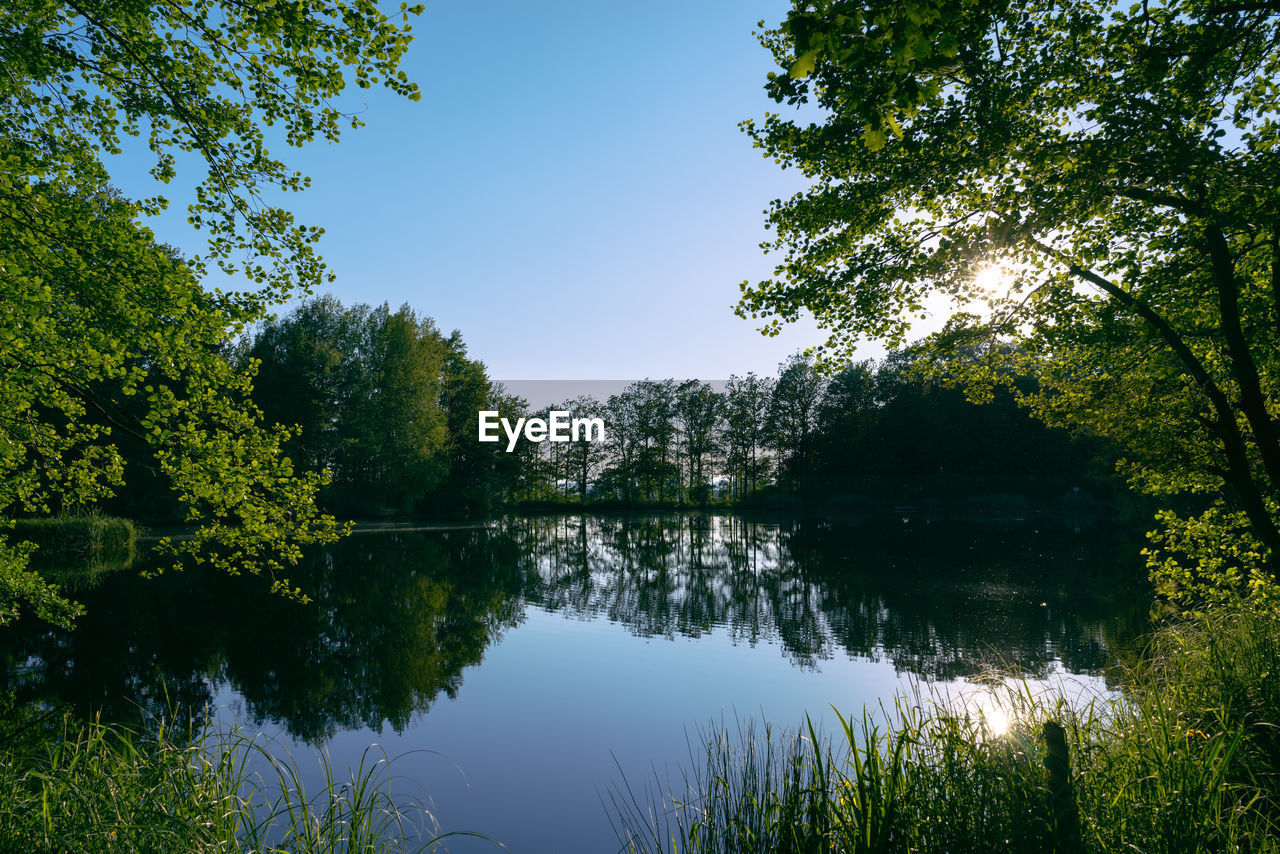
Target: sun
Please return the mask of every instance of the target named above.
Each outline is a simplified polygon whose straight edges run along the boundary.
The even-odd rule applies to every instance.
[[[973,279],[975,287],[981,292],[988,295],[1001,296],[1007,293],[1013,285],[1014,276],[1006,267],[996,264],[989,264],[979,269]]]

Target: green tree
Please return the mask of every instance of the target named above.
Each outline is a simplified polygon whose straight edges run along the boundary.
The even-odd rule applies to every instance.
[[[419,318],[407,304],[391,314],[385,304],[372,313],[371,344],[365,357],[367,382],[362,387],[363,396],[345,416],[353,423],[349,455],[353,475],[366,487],[361,496],[368,506],[381,506],[400,514],[409,513],[422,496],[437,486],[449,468],[443,452],[447,437],[446,414],[441,407],[443,367],[447,353],[445,343],[431,318]]]
[[[0,229],[0,279],[7,298],[0,328],[0,513],[86,509],[113,494],[126,472],[117,436],[146,447],[156,471],[173,489],[190,522],[198,524],[194,538],[166,545],[179,557],[212,562],[228,571],[267,571],[277,590],[295,592],[277,573],[298,559],[301,544],[332,540],[338,531],[333,520],[319,513],[313,498],[323,479],[319,474],[298,475],[281,450],[289,431],[262,429],[259,413],[249,399],[249,373],[235,370],[223,355],[230,333],[256,312],[235,296],[203,292],[186,266],[133,221],[137,209],[109,191],[89,196],[33,186],[28,200],[42,224],[38,237],[21,229]],[[77,610],[26,568],[27,546],[0,545],[0,623],[13,618],[24,600],[41,618],[66,622]]]
[[[637,427],[639,439],[636,472],[644,499],[662,501],[674,497],[679,481],[679,473],[675,458],[675,380],[670,378],[658,381],[646,379],[632,384],[629,388],[634,391],[636,399]]]
[[[824,354],[846,355],[860,337],[901,341],[930,294],[950,294],[965,308],[933,342],[942,352],[962,343],[985,351],[967,378],[988,383],[1035,372],[1041,385],[1023,399],[1049,422],[1108,436],[1127,454],[1126,470],[1134,484],[1156,493],[1198,493],[1217,498],[1214,517],[1230,528],[1252,532],[1237,558],[1257,568],[1279,554],[1280,443],[1277,439],[1280,300],[1280,160],[1277,155],[1280,61],[1280,9],[1273,4],[1184,0],[1156,3],[936,0],[796,3],[784,24],[763,37],[784,71],[770,75],[767,90],[780,103],[817,105],[823,117],[813,124],[772,115],[744,127],[765,154],[814,178],[810,190],[774,203],[768,217],[778,236],[769,248],[784,254],[772,280],[745,287],[739,313],[766,318],[770,330],[807,307],[832,335]],[[1194,560],[1164,565],[1169,577],[1210,568]]]
[[[606,421],[610,435],[611,463],[602,479],[607,490],[625,502],[665,500],[675,498],[679,483],[679,472],[675,457],[675,381],[671,379],[656,381],[647,379],[629,384],[619,394],[611,395],[605,406],[608,413]]]
[[[248,397],[248,375],[232,371],[222,355],[230,339],[296,286],[309,288],[325,276],[314,246],[322,230],[297,224],[286,210],[265,201],[268,192],[301,190],[308,180],[268,153],[266,128],[278,128],[288,145],[337,140],[344,123],[360,124],[335,104],[348,68],[361,88],[378,82],[414,100],[418,92],[397,67],[411,39],[407,19],[422,8],[402,6],[396,23],[369,1],[140,3],[92,2],[9,3],[0,10],[0,298],[6,308],[0,323],[0,430],[0,514],[88,506],[117,488],[124,471],[116,439],[126,432],[147,443],[162,478],[169,480],[199,532],[172,550],[228,568],[276,571],[297,559],[299,544],[333,538],[337,528],[313,504],[319,476],[299,476],[280,452],[287,433],[262,429]],[[132,205],[110,193],[103,156],[120,152],[128,136],[143,139],[155,159],[151,175],[164,184],[177,177],[178,154],[197,154],[206,170],[188,210],[190,223],[209,235],[208,251],[185,264],[155,242],[137,220],[168,205],[160,194]],[[43,618],[66,619],[74,610],[26,568],[24,545],[3,542],[0,546],[0,622],[13,618],[24,600]],[[204,293],[197,284],[210,262],[253,283],[258,291],[242,294]]]
[[[256,334],[241,341],[241,363],[248,365],[250,358],[258,362],[253,395],[269,420],[282,425],[296,425],[299,429],[287,446],[291,457],[306,470],[341,470],[346,437],[338,414],[350,407],[360,370],[353,357],[358,347],[368,343],[359,341],[361,321],[357,312],[345,310],[336,298],[328,295],[304,302],[287,316],[266,323]]]
[[[514,496],[524,467],[536,459],[536,449],[520,447],[531,443],[520,441],[517,453],[506,453],[506,441],[483,443],[478,442],[478,413],[482,410],[495,410],[512,422],[528,413],[528,402],[507,392],[488,378],[484,363],[469,358],[460,332],[456,330],[444,340],[446,346],[443,374],[441,405],[446,415],[447,434],[448,476],[426,505],[426,509],[450,512],[485,512]]]
[[[630,503],[636,499],[637,480],[636,473],[643,441],[640,429],[640,401],[634,384],[630,384],[621,392],[610,396],[605,403],[610,434],[609,459],[601,478],[602,490],[616,499]]]
[[[587,436],[579,436],[577,440],[571,442],[567,449],[568,461],[567,476],[575,485],[580,503],[586,503],[591,485],[604,464],[607,452],[606,448],[609,437],[607,422],[607,413],[603,405],[593,397],[582,395],[557,405],[556,409],[570,412],[575,417],[587,419],[600,418],[606,421],[605,441],[587,441]]]
[[[188,210],[191,225],[210,234],[208,255],[191,263],[198,276],[210,261],[263,285],[266,300],[286,296],[294,286],[319,284],[325,271],[313,248],[322,230],[295,223],[288,211],[264,201],[268,188],[301,191],[310,181],[268,152],[267,128],[279,129],[285,143],[296,148],[319,138],[335,143],[344,128],[362,123],[336,103],[350,72],[361,89],[378,83],[415,101],[419,90],[398,67],[412,38],[408,19],[424,7],[401,4],[393,19],[369,0],[243,3],[224,0],[184,0],[156,5],[84,0],[77,2],[12,2],[0,10],[0,159],[0,214],[8,224],[38,235],[41,211],[29,198],[38,182],[73,188],[99,188],[107,182],[102,155],[121,152],[128,136],[143,140],[155,159],[151,175],[167,185],[177,176],[177,154],[197,153],[207,171]],[[141,206],[149,213],[166,207],[167,199],[156,195]]]
[[[878,419],[881,401],[878,399],[875,364],[868,360],[847,365],[832,376],[825,389],[818,410],[818,435],[815,439],[815,453],[824,478],[847,476],[858,462],[862,462],[873,453],[868,451],[867,442]]]
[[[820,405],[813,464],[820,480],[838,490],[841,479],[863,475],[1001,475],[1027,478],[1043,475],[1067,475],[1079,478],[1087,474],[1089,451],[1105,456],[1105,448],[1091,448],[1072,440],[1064,431],[1049,429],[1031,418],[1004,387],[996,387],[987,401],[977,406],[946,381],[953,371],[965,372],[972,354],[959,349],[948,362],[931,361],[918,370],[919,354],[909,349],[889,354],[878,366],[866,360],[846,367],[831,377]],[[1022,378],[1016,386],[1028,395],[1034,391],[1034,382]]]
[[[328,296],[305,302],[287,316],[268,323],[244,348],[246,357],[259,363],[254,399],[273,423],[300,428],[288,446],[292,457],[334,474],[325,502],[335,511],[366,516],[410,512],[418,501],[439,484],[447,471],[445,414],[442,408],[442,380],[447,344],[430,318],[420,319],[407,304],[392,314],[387,305],[344,308],[338,300]]]

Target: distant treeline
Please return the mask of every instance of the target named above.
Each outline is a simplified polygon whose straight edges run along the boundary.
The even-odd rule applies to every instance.
[[[227,357],[240,366],[256,364],[253,399],[268,421],[294,432],[285,447],[297,470],[328,470],[332,479],[321,498],[331,512],[350,518],[405,517],[484,513],[515,505],[675,506],[818,500],[862,490],[879,477],[1083,477],[1091,467],[1105,473],[1096,449],[1033,421],[1004,390],[981,406],[966,401],[964,392],[918,378],[911,351],[893,354],[879,363],[858,362],[826,378],[802,355],[787,360],[775,377],[735,376],[717,387],[699,380],[642,380],[603,400],[580,396],[536,413],[489,378],[484,364],[470,357],[459,331],[446,334],[408,307],[345,306],[327,295],[309,301],[242,338]],[[604,419],[606,442],[518,442],[509,454],[506,442],[478,442],[478,412],[493,409],[511,420],[554,410]],[[164,498],[160,483],[142,472],[108,509],[148,521],[180,521],[180,509]]]
[[[721,391],[702,381],[643,380],[602,402],[585,396],[547,408],[604,418],[610,441],[525,444],[528,489],[523,497],[536,501],[563,500],[628,504],[701,504],[750,501],[770,494],[820,500],[862,489],[886,477],[973,479],[1011,479],[1052,476],[1077,480],[1105,478],[1111,466],[1102,447],[1050,429],[1031,419],[1007,391],[997,388],[989,402],[974,405],[961,390],[922,379],[913,368],[915,355],[900,351],[882,361],[853,363],[829,378],[823,376],[809,359],[796,355],[780,366],[777,377],[733,376]]]

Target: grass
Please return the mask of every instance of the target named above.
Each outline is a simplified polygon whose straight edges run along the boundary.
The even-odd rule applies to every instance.
[[[33,558],[33,565],[42,568],[93,563],[128,566],[135,557],[138,531],[135,525],[127,519],[97,515],[76,515],[13,520],[9,535],[12,540],[33,542],[39,547]]]
[[[436,851],[449,836],[477,836],[467,833],[441,834],[432,814],[424,807],[392,798],[390,760],[377,746],[366,750],[357,766],[340,776],[325,752],[319,754],[321,780],[314,792],[307,791],[299,764],[290,754],[272,750],[268,743],[237,731],[190,725],[176,730],[157,720],[146,733],[95,722],[81,723],[64,714],[51,729],[47,712],[0,736],[0,851],[47,852],[344,852]]]
[[[692,748],[693,767],[679,781],[650,779],[639,794],[624,781],[612,794],[622,849],[635,852],[1115,852],[1280,852],[1280,730],[1280,626],[1273,615],[1226,609],[1175,622],[1156,633],[1149,654],[1126,674],[1123,691],[1082,703],[1008,679],[962,701],[921,690],[898,697],[890,707],[839,719],[839,733],[829,738],[807,726],[775,737],[768,727],[715,725]],[[1056,762],[1046,746],[1056,730],[1066,739],[1067,763]]]

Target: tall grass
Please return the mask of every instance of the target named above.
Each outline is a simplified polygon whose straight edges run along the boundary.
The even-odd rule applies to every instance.
[[[138,535],[137,527],[127,519],[97,515],[76,515],[14,520],[9,531],[10,539],[35,543],[38,547],[33,559],[37,567],[43,568],[94,563],[109,565],[128,565],[134,560]]]
[[[261,739],[240,732],[193,724],[176,730],[159,720],[145,733],[95,722],[83,723],[65,715],[54,733],[19,728],[0,741],[0,851],[45,852],[312,852],[399,852],[440,850],[441,840],[461,833],[441,834],[432,814],[422,805],[408,804],[391,796],[390,759],[377,747],[367,749],[357,766],[340,775],[325,752],[320,753],[321,781],[313,792],[305,787],[299,763]]]
[[[639,795],[625,781],[612,793],[623,850],[638,852],[1082,852],[1280,852],[1280,790],[1276,757],[1280,716],[1280,630],[1274,617],[1238,610],[1211,613],[1169,626],[1156,635],[1146,662],[1126,675],[1125,690],[1081,702],[1010,679],[959,700],[922,689],[901,695],[890,706],[848,717],[837,714],[839,732],[828,738],[809,725],[779,736],[752,726],[716,726],[702,735],[692,753],[692,768],[674,785],[651,779]],[[1064,736],[1070,764],[1056,766],[1045,739]]]

